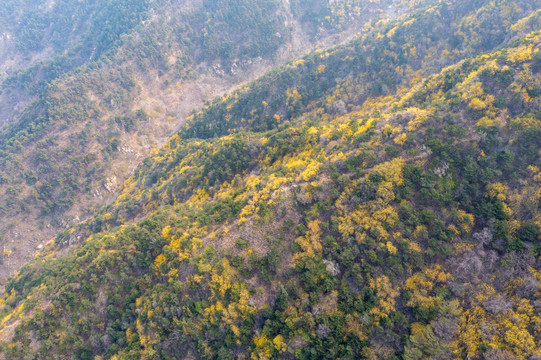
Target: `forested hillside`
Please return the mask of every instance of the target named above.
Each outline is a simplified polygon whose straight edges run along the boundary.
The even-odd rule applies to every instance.
[[[410,3],[398,4],[389,12],[390,0],[374,2],[338,1],[330,4],[322,0],[285,3],[276,0],[238,1],[112,1],[108,0],[78,1],[73,0],[43,1],[8,0],[0,3],[0,203],[0,244],[5,249],[0,266],[0,282],[4,281],[60,230],[89,218],[98,208],[116,199],[118,188],[153,148],[158,149],[184,122],[187,115],[205,102],[263,74],[267,70],[306,53],[318,46],[323,47],[350,37],[367,24],[396,17],[408,10]],[[311,14],[300,11],[308,7],[319,10]]]
[[[418,2],[414,11],[392,22],[376,24],[350,43],[312,53],[282,66],[193,112],[179,132],[148,156],[125,182],[119,198],[83,223],[65,229],[7,284],[0,305],[0,350],[5,359],[249,359],[541,359],[541,2],[523,0]],[[324,14],[324,10],[314,6],[310,19]]]

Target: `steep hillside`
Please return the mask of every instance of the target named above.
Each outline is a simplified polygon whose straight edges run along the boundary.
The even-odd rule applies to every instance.
[[[349,44],[313,54],[282,67],[193,113],[185,126],[159,150],[154,150],[126,182],[119,198],[93,218],[60,234],[41,254],[8,282],[1,306],[2,355],[7,359],[62,358],[93,359],[269,358],[302,359],[537,359],[541,354],[541,191],[541,44],[539,3],[529,1],[439,2],[400,22],[382,27]]]
[[[320,45],[324,47],[350,37],[368,22],[397,16],[398,12],[386,13],[390,0],[373,3],[316,1],[321,11],[308,17],[299,12],[306,4],[297,2],[285,3],[275,0],[241,1],[94,1],[13,1],[0,3],[0,32],[5,34],[0,56],[0,67],[5,71],[0,96],[0,175],[0,243],[10,254],[0,266],[0,281],[4,281],[32,256],[35,250],[68,226],[90,217],[93,212],[116,197],[118,187],[152,148],[158,148],[179,128],[188,114],[206,101],[262,74],[270,68],[302,55]],[[409,5],[397,5],[397,9],[406,13]]]
[[[83,62],[90,58],[98,58],[105,52],[112,48],[115,42],[123,34],[128,32],[146,17],[146,13],[151,7],[148,2],[140,1],[119,1],[115,2],[107,1],[70,1],[66,0],[52,1],[41,0],[35,1],[7,0],[0,5],[0,30],[3,35],[3,44],[1,61],[0,65],[7,75],[15,70],[27,67],[44,60],[52,58],[59,54],[63,54],[72,59],[78,59]]]
[[[114,49],[122,35],[130,32],[142,21],[147,18],[152,7],[148,1],[73,1],[69,0],[51,1],[33,1],[7,0],[0,3],[0,81],[4,90],[0,95],[0,124],[15,121],[14,116],[23,110],[32,96],[37,94],[47,83],[80,66],[99,59],[106,53]],[[15,81],[20,83],[18,87],[12,85]]]

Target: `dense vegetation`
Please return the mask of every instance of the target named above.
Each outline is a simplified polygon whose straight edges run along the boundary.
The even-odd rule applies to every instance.
[[[148,157],[125,183],[119,199],[84,224],[64,231],[33,261],[8,282],[0,307],[3,355],[9,359],[65,358],[88,359],[276,358],[323,359],[537,359],[541,353],[541,50],[539,2],[510,1],[439,1],[404,20],[380,27],[347,45],[315,53],[279,69],[192,114],[186,127]],[[120,118],[117,123],[129,128],[130,118]]]
[[[214,97],[213,82],[220,82],[223,89],[242,83],[251,72],[263,70],[304,53],[302,49],[291,49],[293,41],[306,32],[311,25],[298,21],[300,15],[287,4],[274,0],[240,1],[108,1],[28,1],[11,0],[0,3],[0,75],[0,201],[0,240],[10,254],[0,258],[10,264],[10,274],[40,242],[47,241],[53,233],[92,215],[93,211],[114,199],[119,185],[154,147],[160,147],[184,122],[187,111]],[[324,31],[333,33],[344,33],[342,26],[365,23],[379,16],[390,0],[364,5],[362,15],[342,19]],[[200,82],[209,89],[196,96]],[[0,269],[0,285],[7,278],[4,269]],[[316,31],[312,35],[325,40],[326,33]]]
[[[281,17],[275,3],[269,1],[249,2],[225,2],[207,1],[193,14],[180,14],[174,20],[175,28],[168,29],[162,24],[153,23],[142,32],[143,40],[134,35],[121,37],[147,17],[149,1],[100,1],[90,4],[85,2],[65,1],[55,4],[50,11],[43,11],[44,4],[34,4],[36,10],[28,10],[19,22],[17,43],[29,47],[28,51],[35,50],[33,45],[46,46],[45,38],[54,45],[64,46],[55,50],[69,52],[14,74],[3,83],[5,93],[25,90],[31,96],[37,96],[36,101],[22,112],[16,121],[4,127],[0,133],[1,182],[5,184],[6,200],[0,205],[4,213],[13,214],[31,207],[37,207],[47,214],[60,212],[70,207],[84,182],[94,183],[103,173],[97,164],[98,160],[111,155],[109,141],[127,129],[114,118],[126,119],[132,131],[141,126],[131,108],[130,100],[140,92],[134,78],[137,73],[158,69],[166,83],[177,81],[188,73],[190,67],[202,60],[220,60],[228,63],[238,57],[253,58],[260,56],[271,57],[287,36],[287,31],[280,23]],[[172,46],[186,53],[173,64],[168,64],[166,58]],[[1,6],[8,18],[15,18],[16,5],[9,2]],[[71,130],[67,146],[58,146],[58,132]],[[73,33],[86,35],[68,49],[66,38]],[[105,153],[89,153],[84,149],[91,144],[98,144]],[[163,1],[152,4],[161,12],[169,11],[171,5]],[[21,191],[28,196],[22,199],[19,189],[24,178],[33,191]],[[105,126],[94,121],[105,118],[111,122]],[[128,61],[136,61],[138,68],[134,69],[128,65]],[[250,29],[238,27],[237,23],[246,23]],[[89,171],[81,173],[81,161]],[[284,32],[282,39],[274,35],[278,32]],[[44,203],[39,199],[50,199],[50,204]],[[252,40],[245,38],[246,32],[251,34]],[[90,24],[83,23],[88,16],[91,20]],[[76,73],[64,74],[76,68]],[[45,148],[48,154],[45,158],[42,153]],[[194,50],[193,57],[188,54]]]
[[[121,36],[129,32],[137,25],[146,18],[150,3],[146,1],[102,1],[84,2],[65,0],[52,2],[40,1],[11,1],[7,0],[0,5],[0,16],[4,21],[0,24],[15,40],[11,57],[20,56],[23,63],[28,62],[31,66],[27,69],[21,69],[2,84],[3,89],[9,89],[15,85],[24,87],[33,94],[43,90],[44,86],[67,72],[87,63],[101,58],[105,53],[110,52],[119,45]],[[49,52],[54,55],[41,62],[31,65],[31,56]]]

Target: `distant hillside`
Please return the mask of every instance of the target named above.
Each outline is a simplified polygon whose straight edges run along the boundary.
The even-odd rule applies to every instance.
[[[190,114],[187,125],[144,160],[124,184],[120,197],[82,224],[67,228],[32,261],[7,283],[0,310],[1,351],[5,359],[71,358],[82,359],[272,359],[536,359],[541,356],[541,150],[541,39],[538,1],[437,1],[394,23],[381,24],[348,44],[316,52],[281,67]]]
[[[363,3],[313,1],[309,5],[320,10],[313,14],[300,13],[308,5],[294,1],[289,4],[273,0],[243,1],[85,1],[63,0],[59,1],[4,1],[0,5],[0,57],[2,87],[0,98],[0,244],[10,252],[0,266],[0,281],[4,281],[60,230],[88,218],[103,205],[115,199],[119,187],[151,149],[160,147],[184,122],[187,115],[205,102],[263,74],[267,70],[306,53],[318,46],[324,47],[350,37],[368,23],[391,16],[386,10],[391,2]],[[393,17],[408,7],[397,4]]]

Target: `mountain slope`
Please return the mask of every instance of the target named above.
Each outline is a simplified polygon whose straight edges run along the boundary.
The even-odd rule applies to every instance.
[[[3,355],[7,358],[216,358],[250,358],[498,359],[530,359],[541,355],[540,312],[541,172],[541,99],[541,60],[539,31],[526,35],[500,49],[462,61],[439,71],[439,53],[454,53],[444,46],[417,46],[397,69],[395,54],[384,47],[409,27],[411,36],[435,23],[433,15],[448,18],[444,2],[393,28],[330,51],[316,53],[276,71],[193,114],[188,125],[140,165],[116,202],[84,224],[66,231],[7,284],[2,304]],[[491,24],[504,7],[515,8],[516,1],[501,2],[477,9],[469,2],[453,2],[452,15],[462,8]],[[538,23],[538,13],[518,22],[506,35],[510,39]],[[464,33],[464,49],[486,46],[472,33]],[[465,17],[461,29],[488,29],[472,17]],[[391,79],[373,88],[368,82],[385,74]],[[67,248],[80,237],[81,243]]]
[[[302,55],[315,47],[348,38],[366,23],[388,16],[383,11],[391,1],[360,5],[362,12],[354,16],[345,1],[334,2],[335,9],[323,4],[321,16],[329,17],[329,23],[320,28],[307,20],[318,20],[316,16],[305,19],[292,9],[300,4],[266,0],[229,2],[219,1],[184,2],[174,1],[104,1],[80,2],[67,0],[34,2],[12,1],[1,3],[0,10],[10,22],[3,22],[0,29],[9,39],[0,58],[0,66],[7,72],[0,95],[0,200],[2,246],[11,252],[0,266],[0,280],[4,281],[32,256],[35,250],[68,226],[90,217],[93,212],[116,198],[118,188],[151,149],[160,147],[183,123],[187,115],[206,101],[260,75],[271,67]],[[20,45],[31,44],[29,37],[37,44],[23,49]]]

